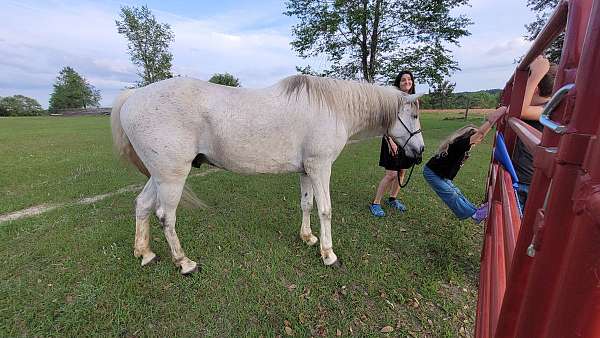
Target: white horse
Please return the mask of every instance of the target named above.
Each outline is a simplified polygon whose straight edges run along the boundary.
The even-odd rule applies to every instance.
[[[121,156],[127,159],[150,178],[136,200],[136,227],[134,255],[142,258],[142,267],[156,259],[149,245],[149,217],[154,211],[160,222],[171,250],[172,259],[184,275],[197,270],[197,263],[186,257],[175,231],[176,210],[184,189],[184,184],[192,166],[208,163],[227,170],[242,174],[300,172],[302,220],[300,238],[309,245],[314,245],[319,240],[311,232],[310,213],[315,196],[321,225],[320,238],[320,254],[325,265],[339,266],[339,262],[333,250],[331,228],[330,176],[332,164],[350,138],[373,136],[388,133],[409,157],[420,159],[424,146],[416,104],[418,96],[406,94],[393,87],[383,87],[370,84],[299,75],[284,79],[271,87],[260,89],[231,88],[189,78],[174,78],[123,93],[113,105],[111,121],[114,144]]]

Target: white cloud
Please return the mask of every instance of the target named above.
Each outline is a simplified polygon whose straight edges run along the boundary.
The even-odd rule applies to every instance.
[[[519,53],[521,53],[525,50],[528,49],[531,44],[531,42],[522,37],[517,37],[504,41],[500,41],[490,47],[483,55],[490,57],[495,57],[507,55],[510,57],[513,57]]]
[[[78,4],[57,2],[44,4],[10,1],[0,5],[0,21],[4,23],[0,28],[0,96],[25,92],[36,92],[33,96],[46,106],[53,82],[63,66],[70,65],[101,91],[103,96],[102,104],[107,105],[111,103],[117,90],[137,81],[136,69],[129,59],[125,39],[117,33],[114,22],[118,15],[119,8],[84,2]],[[174,56],[173,73],[207,79],[215,72],[229,72],[240,78],[243,85],[249,87],[259,87],[269,85],[282,77],[295,73],[295,65],[302,62],[289,48],[288,28],[271,28],[243,29],[270,19],[264,13],[230,13],[207,19],[199,20],[159,11],[154,11],[160,21],[170,23],[176,38],[171,47]]]
[[[527,51],[531,43],[522,38],[525,32],[524,25],[532,20],[533,15],[524,2],[520,0],[491,1],[487,0],[471,0],[471,7],[464,7],[460,12],[465,14],[473,20],[473,25],[469,27],[472,35],[461,39],[461,46],[451,48],[462,70],[452,75],[451,80],[457,84],[456,91],[471,91],[495,88],[503,88],[506,82],[510,77],[516,67],[513,60],[517,59]]]
[[[102,2],[59,0],[47,2],[4,0],[0,5],[0,96],[19,94],[31,95],[46,107],[53,82],[63,66],[70,65],[103,92],[103,105],[109,105],[120,89],[137,81],[136,69],[129,59],[126,40],[116,32],[115,21],[119,12],[119,2]],[[174,31],[175,39],[171,47],[174,56],[173,73],[207,80],[215,72],[229,72],[240,78],[244,87],[265,87],[286,76],[295,73],[295,66],[308,63],[295,55],[290,46],[290,20],[284,20],[279,4],[261,3],[255,8],[249,6],[202,17],[185,16],[151,8],[160,21],[169,23]],[[451,47],[462,70],[451,77],[457,84],[457,90],[473,90],[502,87],[514,69],[513,61],[527,50],[529,43],[521,38],[524,33],[523,25],[533,16],[520,0],[493,1],[471,0],[472,6],[460,10],[473,19],[474,25],[469,28],[473,35],[461,39],[461,47]],[[316,68],[321,68],[325,63],[322,59],[310,60]]]

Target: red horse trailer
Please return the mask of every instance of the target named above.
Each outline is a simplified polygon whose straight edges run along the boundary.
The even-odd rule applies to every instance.
[[[507,119],[498,125],[498,130],[504,133],[509,151],[514,148],[518,137],[534,156],[534,173],[522,219],[512,187],[511,176],[493,159],[489,171],[487,193],[490,209],[481,257],[480,281],[475,337],[600,337],[600,27],[600,0],[563,0],[558,5],[554,13],[504,88],[502,100],[504,105],[510,105]],[[518,119],[522,108],[529,64],[564,30],[565,39],[554,88],[554,94],[541,119],[545,126],[543,134]]]

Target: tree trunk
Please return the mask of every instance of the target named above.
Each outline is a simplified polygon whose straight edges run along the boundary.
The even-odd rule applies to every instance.
[[[373,24],[373,30],[371,36],[370,50],[369,71],[370,76],[373,81],[368,82],[374,82],[374,78],[376,63],[376,56],[378,47],[379,33],[379,27],[380,19],[382,14],[381,9],[382,0],[376,0],[374,15]]]
[[[369,55],[369,51],[367,43],[368,36],[367,27],[367,20],[368,0],[363,0],[362,3],[363,4],[362,9],[361,34],[361,61],[362,69],[364,80],[370,83],[374,82],[373,81],[371,75],[369,72],[369,66],[368,61]]]

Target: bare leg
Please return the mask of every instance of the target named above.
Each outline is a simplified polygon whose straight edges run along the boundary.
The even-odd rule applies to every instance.
[[[301,196],[302,222],[300,232],[300,236],[303,241],[307,244],[311,246],[317,243],[318,240],[317,237],[312,234],[310,222],[310,215],[313,205],[314,196],[313,195],[313,189],[312,185],[311,180],[306,174],[300,174]]]
[[[395,176],[392,182],[391,181],[390,193],[390,197],[397,198],[398,195],[400,190],[400,184],[399,186],[397,175],[395,171],[393,171],[393,172]],[[400,183],[403,183],[406,171],[407,170],[403,169],[399,171],[398,171],[400,179]]]
[[[305,165],[307,173],[311,179],[320,219],[321,226],[320,237],[320,250],[322,259],[325,265],[331,266],[329,265],[339,264],[337,257],[334,252],[332,245],[331,222],[332,214],[329,187],[331,171],[331,165],[321,165],[317,167],[313,167]]]
[[[393,183],[394,180],[396,180],[396,171],[386,170],[384,176],[381,180],[378,186],[376,193],[375,199],[373,200],[373,204],[381,204],[381,200],[390,187]]]
[[[177,177],[171,177],[169,180],[158,183],[158,196],[160,204],[157,210],[157,216],[163,227],[164,233],[171,250],[172,259],[176,266],[180,267],[180,272],[185,275],[197,271],[198,264],[186,257],[184,251],[181,246],[175,230],[176,218],[176,209],[180,199],[185,181],[185,176],[179,176]],[[188,168],[186,175],[189,170]]]
[[[150,178],[141,192],[136,199],[136,231],[134,245],[134,257],[142,257],[141,265],[144,266],[156,260],[157,256],[151,251],[149,243],[150,233],[150,227],[149,218],[152,212],[156,207],[156,186],[152,178]]]

